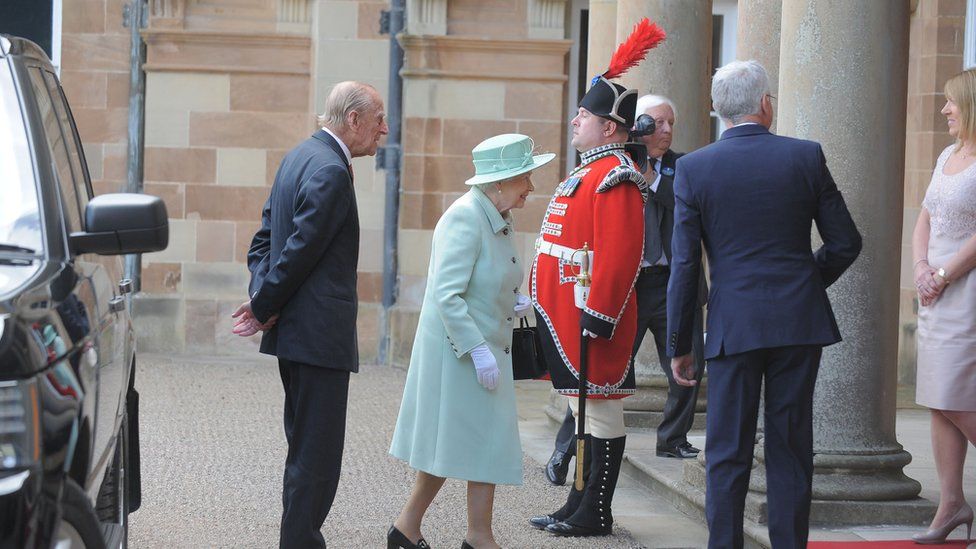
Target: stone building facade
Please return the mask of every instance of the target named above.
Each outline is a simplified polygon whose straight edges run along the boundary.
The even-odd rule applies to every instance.
[[[385,174],[370,157],[355,160],[362,231],[360,262],[360,337],[364,360],[406,365],[423,291],[432,229],[442,211],[465,190],[463,180],[470,174],[469,151],[482,138],[505,131],[532,135],[540,151],[555,152],[560,158],[533,177],[538,190],[515,216],[524,259],[528,258],[549,194],[575,157],[565,137],[575,102],[583,86],[639,17],[649,15],[670,31],[669,40],[625,79],[628,84],[673,96],[679,107],[679,130],[675,149],[691,150],[711,141],[707,83],[712,67],[725,60],[714,58],[713,15],[737,13],[736,56],[761,59],[780,88],[782,1],[775,0],[407,0],[407,30],[399,39],[405,51],[403,78],[403,151],[398,229],[399,299],[383,328],[381,310]],[[142,347],[149,350],[212,353],[254,352],[256,341],[230,337],[230,310],[246,297],[245,254],[280,159],[285,152],[315,129],[314,116],[332,85],[347,78],[373,83],[385,98],[388,86],[389,38],[379,33],[379,16],[389,2],[368,0],[150,0],[146,45],[145,191],[165,198],[171,216],[171,245],[167,251],[143,256],[143,291],[138,300]],[[901,119],[905,141],[898,179],[903,181],[899,221],[883,228],[901,239],[883,244],[894,257],[900,251],[900,273],[889,316],[898,319],[896,359],[900,384],[913,384],[915,308],[910,261],[910,234],[937,155],[950,142],[940,113],[942,83],[963,66],[967,0],[914,0],[907,3],[906,105]],[[61,34],[62,79],[81,132],[96,192],[120,191],[126,180],[126,123],[129,89],[129,29],[123,25],[123,0],[64,0]],[[654,353],[641,352],[640,360],[647,387],[658,384]],[[871,102],[879,89],[847,89],[854,102]],[[833,150],[831,166],[863,161],[842,150]],[[891,139],[877,127],[865,127],[863,139],[877,142]],[[389,356],[377,357],[378,337],[390,334]]]

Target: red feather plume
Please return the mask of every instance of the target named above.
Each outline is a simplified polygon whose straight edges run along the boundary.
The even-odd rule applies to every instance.
[[[663,42],[667,33],[656,24],[651,22],[646,18],[644,18],[636,24],[633,31],[626,41],[621,44],[612,56],[609,67],[603,75],[605,79],[612,79],[621,76],[644,59],[648,51]]]

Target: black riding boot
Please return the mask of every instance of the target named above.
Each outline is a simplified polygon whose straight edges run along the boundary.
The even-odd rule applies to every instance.
[[[577,509],[582,501],[585,490],[590,477],[590,472],[593,453],[591,448],[592,440],[591,434],[584,435],[585,455],[583,462],[583,472],[584,490],[580,491],[576,490],[574,481],[566,502],[560,509],[550,514],[532,517],[529,521],[532,527],[540,530],[564,520],[573,514]]]
[[[564,536],[602,536],[611,534],[613,519],[611,509],[612,501],[621,466],[626,436],[610,439],[592,438],[592,445],[587,445],[587,450],[592,449],[593,471],[586,484],[581,502],[575,512],[561,522],[547,526],[545,531]]]

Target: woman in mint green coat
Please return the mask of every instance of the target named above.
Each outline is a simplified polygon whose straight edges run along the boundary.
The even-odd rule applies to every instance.
[[[529,310],[529,300],[518,293],[524,269],[516,251],[510,209],[522,207],[533,187],[528,173],[554,159],[554,154],[532,156],[533,141],[525,135],[507,134],[486,139],[472,150],[476,175],[465,182],[473,187],[446,210],[434,229],[427,283],[401,405],[390,453],[418,470],[411,497],[388,532],[388,549],[426,547],[420,531],[422,518],[447,477],[468,481],[468,530],[462,547],[498,547],[491,530],[492,506],[495,484],[522,484],[522,456],[518,431],[510,346],[514,317]]]

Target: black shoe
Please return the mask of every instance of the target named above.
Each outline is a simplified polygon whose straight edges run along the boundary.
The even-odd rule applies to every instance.
[[[550,458],[545,467],[545,476],[551,484],[560,486],[565,484],[566,478],[568,473],[569,465],[573,456],[559,450],[554,450]]]
[[[561,521],[551,515],[542,515],[540,516],[536,516],[529,519],[529,523],[533,528],[541,530],[545,530],[549,526],[557,523]]]
[[[693,446],[688,442],[686,441],[675,446],[664,447],[660,446],[657,447],[656,454],[658,457],[677,458],[683,459],[694,458],[700,453],[699,449]]]
[[[461,549],[473,549],[475,548],[466,541],[467,540],[462,540],[462,542]]]
[[[576,490],[574,482],[571,488],[566,501],[561,508],[549,514],[533,517],[528,520],[530,524],[534,529],[544,530],[548,526],[563,521],[574,513],[578,508],[585,492]],[[592,458],[592,452],[588,450],[583,461],[583,481],[584,485],[589,481]],[[592,437],[588,434],[583,438],[587,448],[590,447]],[[567,463],[570,456],[566,456],[565,460]]]
[[[612,535],[612,526],[601,527],[593,528],[580,526],[576,526],[566,522],[558,522],[545,528],[545,531],[559,536],[576,537],[605,536]]]
[[[407,537],[394,526],[391,525],[387,537],[387,549],[430,549],[430,547],[422,537],[415,545]]]

